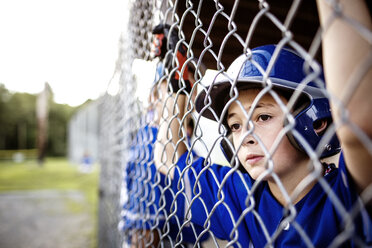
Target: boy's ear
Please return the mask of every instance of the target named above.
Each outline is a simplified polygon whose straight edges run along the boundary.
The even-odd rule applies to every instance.
[[[316,121],[315,121],[313,125],[314,130],[319,136],[323,135],[328,126],[328,120],[326,119],[321,119]]]

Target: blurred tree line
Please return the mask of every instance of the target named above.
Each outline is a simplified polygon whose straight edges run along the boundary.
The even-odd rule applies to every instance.
[[[36,103],[37,95],[25,93],[13,93],[6,89],[4,85],[0,83],[0,150],[29,149],[36,148],[37,130],[36,107]],[[53,94],[52,92],[49,101],[49,125],[48,130],[47,153],[48,156],[65,156],[67,151],[67,130],[68,122],[72,116],[79,107],[72,107],[66,104],[58,104],[53,101]]]

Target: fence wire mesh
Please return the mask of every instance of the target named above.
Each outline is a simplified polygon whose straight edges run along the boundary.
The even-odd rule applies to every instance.
[[[100,182],[99,247],[364,247],[372,245],[371,207],[372,187],[371,96],[372,37],[369,1],[298,1],[245,1],[143,0],[129,2],[129,21],[120,43],[117,67],[111,85],[118,83],[117,91],[104,96],[99,106],[100,120],[100,153],[101,173]]]

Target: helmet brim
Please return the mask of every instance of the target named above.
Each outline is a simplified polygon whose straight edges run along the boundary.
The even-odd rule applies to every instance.
[[[251,77],[253,78],[239,80],[235,85],[230,80],[223,80],[212,84],[198,94],[195,103],[196,110],[204,117],[216,121],[221,120],[221,115],[229,100],[238,96],[239,91],[250,89],[262,89],[269,86],[269,84],[263,81],[262,77]],[[270,78],[270,84],[272,85],[272,89],[288,98],[296,91],[300,91],[300,96],[302,99],[306,99],[310,102],[314,99],[326,97],[321,89],[311,86],[305,85],[301,88],[301,84],[276,78]]]

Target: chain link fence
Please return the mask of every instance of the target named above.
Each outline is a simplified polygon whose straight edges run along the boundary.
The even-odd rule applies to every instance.
[[[98,111],[101,103],[99,99],[90,103],[85,106],[74,115],[69,122],[68,131],[68,156],[71,163],[77,164],[81,164],[84,158],[89,158],[91,161],[93,163],[97,161],[99,156],[98,147],[99,129],[100,131],[99,122]]]
[[[99,103],[100,129],[99,155],[101,166],[99,220],[99,247],[364,247],[372,245],[370,206],[372,191],[370,187],[372,152],[370,110],[372,106],[369,100],[372,58],[372,38],[369,2],[357,1],[231,1],[195,0],[178,1],[142,0],[128,2],[128,24],[122,34],[116,70],[107,93]],[[162,33],[167,39],[161,45],[166,54],[164,58],[153,56],[155,47],[153,29],[157,24],[170,24]],[[328,84],[325,89],[322,67]]]

